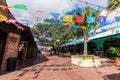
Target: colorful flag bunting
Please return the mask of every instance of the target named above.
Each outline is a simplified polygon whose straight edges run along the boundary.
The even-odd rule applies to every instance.
[[[102,23],[104,20],[105,16],[98,16],[97,19],[98,22]]]
[[[72,11],[65,13],[69,15],[74,15],[76,11],[74,8]]]
[[[17,4],[11,7],[13,7],[14,8],[26,10],[27,10],[29,9],[25,6],[27,5],[21,4]]]
[[[109,9],[106,15],[107,17],[108,15],[116,5],[117,4],[119,3],[115,2]]]
[[[75,17],[75,21],[76,23],[80,23],[83,22],[84,18],[84,16],[80,16],[76,15]]]
[[[10,19],[9,18],[8,23],[15,23],[17,21],[14,19]]]
[[[36,14],[44,13],[46,11],[36,10],[33,12]]]
[[[88,23],[92,23],[95,22],[95,17],[93,16],[87,16],[87,21]]]
[[[117,35],[119,32],[120,34],[120,30],[116,30]]]
[[[44,24],[50,26],[52,24],[49,22],[44,22],[41,24]]]
[[[63,17],[63,22],[65,22],[72,23],[73,21],[73,16],[71,15],[64,14]]]
[[[87,27],[86,30],[88,32],[92,31],[91,30],[91,27]]]
[[[12,8],[10,6],[6,6],[0,5],[0,6],[3,10],[5,9]]]
[[[79,26],[84,30],[86,30],[86,26]]]
[[[102,29],[101,28],[102,32],[106,32],[108,30],[106,29]]]
[[[76,28],[74,29],[81,28],[77,25],[71,24],[71,27]]]
[[[120,20],[120,16],[116,16],[115,18],[118,23]]]
[[[3,20],[0,20],[0,22],[3,22]]]
[[[70,23],[63,23],[64,26],[70,25]]]
[[[108,29],[106,30],[113,33],[115,31],[111,29]]]
[[[8,22],[8,18],[5,16],[1,14],[0,15],[0,20],[2,20],[6,22],[7,23]]]
[[[24,28],[18,24],[14,23],[17,27],[19,29],[23,31],[26,29]]]
[[[52,38],[48,38],[49,41],[52,41]]]
[[[56,19],[61,15],[59,13],[55,13],[51,12],[50,15],[51,15]]]

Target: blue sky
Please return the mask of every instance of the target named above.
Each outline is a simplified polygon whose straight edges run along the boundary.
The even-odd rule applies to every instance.
[[[82,1],[93,4],[103,6],[101,7],[106,7],[107,5],[107,0],[6,0],[9,6],[12,6],[16,4],[25,4],[28,8],[28,10],[23,10],[11,8],[10,10],[18,21],[24,24],[34,24],[30,21],[37,19],[35,18],[39,18],[40,20],[44,20],[42,19],[53,17],[49,15],[49,11],[50,12],[54,12],[59,13],[62,15],[62,14],[72,10],[75,9],[76,6],[74,5],[78,5],[80,7],[84,7],[90,4],[86,4],[82,2],[80,1]],[[48,12],[48,13],[40,14],[34,14],[35,9],[36,10],[40,10]],[[99,8],[99,7],[91,5],[90,6],[97,9]],[[102,15],[104,15],[105,11],[104,12],[103,10]],[[25,19],[28,21],[21,21]]]

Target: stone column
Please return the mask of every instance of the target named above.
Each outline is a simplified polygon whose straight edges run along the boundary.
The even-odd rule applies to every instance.
[[[9,33],[7,37],[7,39],[4,53],[1,66],[1,71],[5,71],[7,67],[7,59],[11,57],[17,57],[18,53],[18,47],[20,36],[19,34]]]

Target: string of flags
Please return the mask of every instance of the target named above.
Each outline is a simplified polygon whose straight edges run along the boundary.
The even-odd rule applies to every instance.
[[[4,22],[3,21],[7,23],[13,23],[16,27],[17,25],[17,28],[23,31],[26,29],[24,28],[15,22],[18,22],[14,19],[9,19],[5,16],[1,14],[0,15],[0,22]]]
[[[63,20],[61,21],[63,21],[65,26],[68,25],[72,24],[71,25],[71,27],[75,28],[79,28],[79,26],[75,25],[74,26],[74,22],[79,24],[83,22],[85,18],[84,16],[80,16],[76,15],[77,16],[73,17],[73,15],[76,11],[76,9],[74,9],[72,11],[65,14],[63,14]],[[110,8],[107,13],[106,16],[99,16],[97,17],[91,16],[87,16],[87,23],[92,23],[96,21],[96,17],[97,19],[98,23],[95,27],[94,30],[94,33],[99,27],[101,23],[103,23],[106,18],[106,17],[111,11],[115,6],[117,3],[114,3]],[[0,9],[1,7],[4,11],[4,9],[13,8],[19,9],[28,10],[27,6],[23,4],[16,4],[12,6],[8,6],[0,5]],[[7,18],[0,14],[0,19],[6,22],[11,23],[15,23],[15,21],[11,19],[8,20]],[[48,13],[54,17],[55,19],[59,19],[57,18],[61,15],[59,13],[51,12],[47,12]],[[87,26],[80,26],[82,29],[87,31],[88,32],[92,31],[91,30],[91,28]],[[34,13],[36,14],[47,13],[45,12],[47,11],[35,10]],[[49,22],[43,22],[42,24],[48,25],[48,26],[52,24]],[[119,17],[114,18],[118,21],[120,21]],[[40,20],[38,19],[36,20],[33,21],[35,22],[40,22]],[[25,29],[23,29],[19,26],[18,28],[23,30]],[[76,8],[78,9],[82,10],[80,8]],[[73,19],[74,17],[76,19]],[[110,29],[109,31],[111,31]]]
[[[13,8],[19,9],[28,10],[27,6],[23,4],[16,4],[12,6],[8,6],[0,5],[0,9],[1,7],[4,11],[4,9]]]

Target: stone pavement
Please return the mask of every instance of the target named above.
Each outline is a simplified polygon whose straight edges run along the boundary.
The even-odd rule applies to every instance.
[[[113,60],[105,59],[107,60],[103,60],[102,62],[103,66],[96,69],[98,72],[99,73],[103,73],[101,74],[106,75],[104,76],[105,80],[120,80],[120,65],[116,65]]]
[[[70,62],[70,57],[65,57],[53,56],[55,55],[51,56],[46,56],[42,55],[40,59],[32,60],[30,60],[25,64],[20,67],[18,67],[18,70],[11,72],[3,74],[0,75],[0,80],[112,80],[105,76],[106,75],[110,72],[108,71],[112,72],[112,70],[108,65],[107,67],[105,62],[103,67],[99,68],[95,69],[97,68],[84,68],[73,65]],[[119,72],[118,72],[114,70],[114,72],[117,72],[116,74],[119,74]],[[120,80],[120,79],[114,79],[116,80]],[[25,66],[27,67],[24,67]]]

